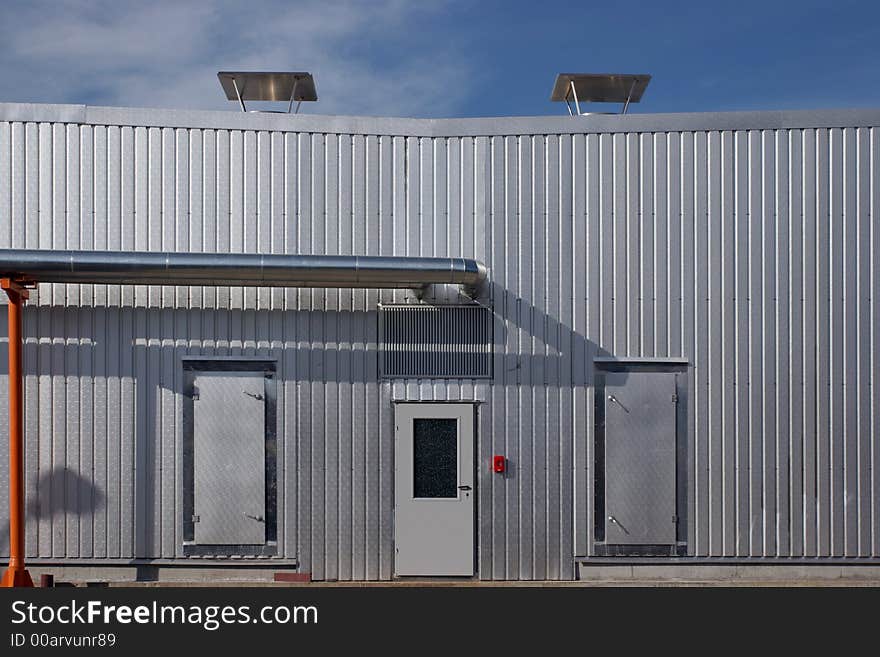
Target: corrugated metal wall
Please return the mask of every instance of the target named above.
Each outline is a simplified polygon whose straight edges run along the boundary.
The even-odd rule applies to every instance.
[[[44,558],[180,557],[181,365],[183,354],[275,356],[279,365],[279,533],[283,554],[319,579],[389,578],[393,559],[393,400],[479,399],[479,570],[482,578],[573,578],[575,557],[592,553],[592,358],[685,356],[693,363],[689,377],[689,553],[699,556],[880,556],[880,419],[877,207],[879,203],[880,131],[871,127],[497,136],[427,137],[0,121],[0,247],[460,256],[480,258],[490,266],[495,315],[494,381],[379,380],[377,369],[377,302],[406,301],[405,292],[45,285],[25,312],[28,553]],[[512,476],[492,476],[487,463],[493,453],[508,455]],[[0,391],[0,413],[6,413],[5,376]],[[440,300],[456,301],[454,290],[441,290]]]

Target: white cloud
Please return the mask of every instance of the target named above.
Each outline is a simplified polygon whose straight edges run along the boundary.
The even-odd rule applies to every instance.
[[[185,3],[178,0],[95,2],[48,2],[6,3],[0,11],[0,22],[12,28],[0,42],[0,61],[5,73],[1,100],[135,106],[230,109],[215,78],[217,70],[309,70],[315,75],[320,101],[309,113],[421,116],[449,115],[462,105],[467,94],[468,64],[462,44],[431,36],[431,24],[449,6],[449,2],[406,2],[402,0],[379,0],[235,2],[222,0]]]

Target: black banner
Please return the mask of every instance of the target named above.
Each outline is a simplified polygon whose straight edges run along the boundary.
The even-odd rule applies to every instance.
[[[512,587],[491,585],[475,587],[416,587],[399,585],[383,587],[307,586],[251,588],[64,588],[3,590],[0,594],[2,629],[0,655],[13,655],[37,650],[123,652],[196,645],[201,650],[283,650],[351,645],[374,649],[412,647],[405,651],[418,656],[425,647],[469,651],[478,646],[507,651],[529,645],[549,647],[563,641],[578,641],[582,646],[619,643],[621,648],[643,644],[675,646],[693,636],[715,631],[726,647],[754,636],[785,638],[783,646],[828,630],[851,640],[860,632],[872,632],[880,591],[873,589],[674,588]]]

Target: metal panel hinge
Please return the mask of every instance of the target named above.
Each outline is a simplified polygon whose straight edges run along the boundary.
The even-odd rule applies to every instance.
[[[192,521],[193,523],[200,522],[200,516],[198,515],[192,515]]]
[[[679,398],[677,394],[673,393],[671,397],[671,400],[673,404],[677,404],[679,400]]]

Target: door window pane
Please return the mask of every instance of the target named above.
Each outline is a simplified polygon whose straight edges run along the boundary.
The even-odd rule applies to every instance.
[[[413,420],[414,458],[414,498],[457,498],[457,420],[452,418],[417,418]]]

